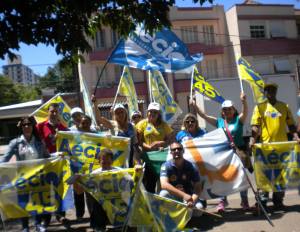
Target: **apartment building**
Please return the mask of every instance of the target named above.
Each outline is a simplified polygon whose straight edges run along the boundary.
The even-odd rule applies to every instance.
[[[203,53],[205,58],[204,61],[198,64],[198,68],[206,78],[211,79],[227,78],[233,75],[232,67],[232,63],[230,63],[229,54],[230,49],[228,49],[229,42],[228,38],[225,34],[226,23],[224,10],[223,6],[215,6],[211,7],[189,8],[182,8],[174,7],[170,9],[169,17],[172,23],[172,31],[185,42],[191,54],[199,53]],[[119,37],[116,33],[108,28],[104,28],[100,31],[98,31],[95,39],[90,41],[93,47],[93,51],[85,56],[86,62],[81,65],[82,74],[86,79],[91,91],[94,92],[95,84],[102,68],[111,51],[118,41]],[[122,67],[112,64],[108,64],[103,73],[96,92],[97,103],[100,103],[100,107],[106,108],[111,106],[117,90],[117,86],[122,72]],[[176,100],[185,113],[188,111],[187,97],[189,96],[190,88],[190,75],[184,74],[164,74],[167,83]],[[134,80],[137,93],[140,104],[141,110],[144,111],[149,103],[148,97],[147,76],[145,71],[134,69],[130,69],[132,75]]]
[[[271,4],[259,4],[256,2],[246,0],[244,4],[237,4],[231,7],[226,13],[226,19],[229,37],[232,48],[231,56],[243,56],[255,67],[256,71],[263,75],[277,75],[282,74],[295,73],[297,61],[300,59],[300,11],[296,9],[295,10],[293,5]]]
[[[34,73],[32,69],[31,69],[27,66],[23,64],[22,63],[22,57],[18,54],[16,58],[12,60],[8,59],[7,65],[3,65],[3,74],[8,77],[11,78],[14,83],[17,83],[25,85],[33,85],[38,83],[39,77],[35,74]]]

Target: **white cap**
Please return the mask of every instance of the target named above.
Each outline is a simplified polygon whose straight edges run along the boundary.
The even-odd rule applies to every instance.
[[[226,100],[222,103],[221,107],[222,105],[222,108],[228,108],[234,106],[233,102],[230,100]]]
[[[153,110],[160,111],[161,109],[160,104],[155,102],[151,102],[153,103],[150,103],[148,107],[148,111]]]
[[[84,114],[82,109],[79,107],[76,107],[72,108],[70,113],[71,115],[71,116],[76,113],[79,113]]]
[[[113,111],[116,111],[118,109],[122,109],[126,110],[126,109],[123,104],[118,103],[118,104],[115,105],[113,109]]]

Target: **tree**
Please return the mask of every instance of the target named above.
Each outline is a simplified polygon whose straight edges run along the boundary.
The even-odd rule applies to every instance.
[[[170,23],[168,16],[169,8],[175,4],[175,0],[146,0],[142,1],[134,0],[128,0],[124,1],[116,0],[90,0],[86,1],[74,0],[31,0],[21,1],[1,0],[0,3],[0,58],[4,58],[7,53],[12,59],[14,54],[11,49],[19,49],[19,42],[36,45],[42,43],[56,47],[56,52],[65,56],[73,56],[77,54],[78,50],[83,53],[91,49],[86,37],[94,36],[97,29],[107,25],[120,34],[124,36],[128,35],[130,31],[134,30],[137,24],[144,23],[146,29],[151,32],[164,26],[169,27]],[[193,0],[194,3],[212,2],[214,0]]]
[[[40,98],[40,91],[38,88],[31,86],[26,86],[19,84],[14,84],[12,80],[10,78],[3,76],[0,75],[0,84],[1,82],[0,89],[0,106],[10,105],[11,104],[15,104],[32,100],[36,100]]]
[[[56,92],[73,92],[77,90],[78,88],[78,82],[74,81],[79,79],[78,78],[73,76],[75,71],[73,67],[77,67],[75,63],[70,59],[65,58],[57,62],[53,68],[48,68],[48,70],[44,77],[43,76],[40,80],[40,84],[39,84],[41,89],[48,88],[52,88],[56,89]]]

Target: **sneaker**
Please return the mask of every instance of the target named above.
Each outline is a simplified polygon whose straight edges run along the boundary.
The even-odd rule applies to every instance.
[[[195,208],[202,210],[204,207],[202,203],[203,202],[198,201],[195,205]]]
[[[248,201],[242,201],[240,205],[241,205],[241,206],[244,211],[248,211],[250,208]]]
[[[38,225],[36,225],[36,232],[47,232],[47,230],[45,226],[40,224]]]
[[[225,201],[221,200],[218,205],[217,207],[217,211],[218,213],[222,213],[225,212]],[[228,203],[227,204],[228,206]]]

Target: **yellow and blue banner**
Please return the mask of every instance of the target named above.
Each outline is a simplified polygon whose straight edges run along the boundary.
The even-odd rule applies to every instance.
[[[9,219],[27,217],[34,215],[52,213],[64,211],[73,207],[72,188],[65,182],[70,178],[71,174],[70,166],[68,161],[64,159],[43,159],[41,160],[19,161],[17,162],[0,164],[0,207],[2,219]]]
[[[300,185],[300,145],[293,141],[288,142],[281,142],[263,143],[255,144],[253,149],[254,161],[254,165],[255,175],[257,187],[265,191],[272,192],[282,191],[288,188],[298,188]]]
[[[170,124],[171,124],[176,121],[177,117],[181,114],[182,114],[182,111],[178,104],[174,100],[172,95],[169,90],[162,75],[159,71],[153,71],[152,73],[151,71],[150,82],[150,90],[152,95],[153,101],[159,103],[161,107],[162,114],[164,121]]]
[[[60,121],[64,126],[69,127],[71,124],[71,117],[70,112],[71,110],[67,103],[64,101],[60,95],[61,94],[58,94],[56,95],[45,103],[39,108],[32,113],[31,116],[34,116],[38,124],[39,123],[45,121],[48,117],[48,109],[51,103],[57,103],[59,106],[59,111]]]
[[[88,173],[95,169],[100,167],[99,157],[97,156],[102,149],[107,148],[112,150],[114,154],[113,161],[113,165],[119,167],[125,167],[127,163],[129,152],[129,147],[130,139],[128,138],[116,136],[107,136],[90,133],[85,133],[70,131],[58,131],[57,136],[56,143],[58,152],[61,152],[65,155],[70,157],[72,171],[78,173]]]
[[[221,104],[223,103],[225,99],[221,96],[219,92],[208,82],[205,79],[198,71],[197,67],[195,65],[194,69],[194,73],[192,81],[192,90],[196,91],[198,92],[204,96],[209,98]]]
[[[265,99],[263,90],[264,88],[264,82],[259,74],[260,73],[255,72],[254,69],[244,58],[240,57],[237,63],[239,71],[239,78],[248,82],[250,85],[252,89],[255,100],[257,103],[261,103],[265,101],[267,99]]]
[[[183,230],[188,222],[192,216],[192,209],[187,207],[186,205],[180,202],[167,198],[162,197],[158,195],[150,193],[144,190],[143,185],[140,185],[140,187],[134,198],[128,224],[131,226],[151,229],[151,231],[156,231],[160,232],[169,231],[179,231]]]
[[[86,192],[90,193],[103,208],[105,210],[110,221],[114,226],[118,226],[123,225],[126,219],[128,211],[128,207],[130,203],[132,197],[135,192],[137,185],[140,181],[139,181],[142,176],[142,170],[137,170],[133,168],[127,169],[115,169],[98,173],[81,176],[78,180],[79,185],[83,187]]]
[[[131,116],[134,111],[138,111],[138,103],[136,91],[135,89],[133,80],[128,67],[126,66],[124,66],[122,75],[120,80],[119,87],[119,94],[126,97],[128,105],[129,113]]]

